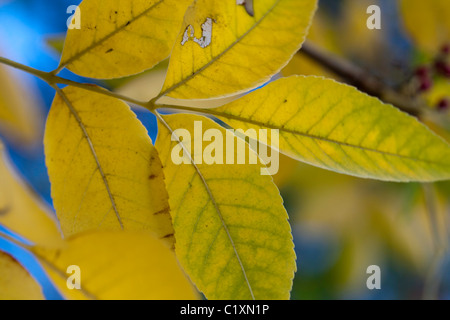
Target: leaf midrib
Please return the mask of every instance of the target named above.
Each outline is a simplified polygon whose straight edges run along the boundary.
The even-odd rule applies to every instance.
[[[188,110],[209,114],[214,116],[242,122],[270,129],[276,129],[290,134],[302,136],[310,139],[333,143],[338,145],[362,150],[377,153],[388,156],[420,162],[442,166],[450,166],[447,164],[438,162],[410,156],[389,152],[367,147],[361,146],[332,139],[302,132],[280,126],[273,125],[266,123],[264,123],[250,119],[243,118],[235,115],[216,111],[208,109],[186,108]],[[182,109],[177,106],[173,109]],[[167,108],[173,108],[171,106]]]
[[[205,178],[196,164],[192,158],[191,151],[186,149],[185,145],[181,141],[174,131],[170,126],[158,112],[156,114],[158,118],[171,134],[175,136],[177,140],[181,145],[184,150],[189,157],[189,159],[194,168],[201,179],[210,199],[214,206],[215,210],[218,215],[223,227],[232,246],[234,252],[239,264],[249,291],[253,300],[255,300],[253,290],[248,279],[248,277],[236,247],[227,225],[224,220],[223,216],[220,209],[210,188]]]
[[[115,200],[109,185],[108,181],[101,165],[94,146],[92,141],[79,115],[74,107],[68,98],[62,90],[56,87],[56,90],[63,100],[67,106],[69,110],[73,115],[82,132],[82,133],[88,144],[92,155],[93,156],[105,187],[111,202],[111,204],[117,218],[119,224],[122,230],[124,229],[124,226],[116,205]]]

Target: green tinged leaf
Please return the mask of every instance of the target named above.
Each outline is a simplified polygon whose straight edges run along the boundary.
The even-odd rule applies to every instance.
[[[182,139],[189,158],[195,152],[187,147],[189,141],[192,148],[195,143],[200,143],[202,136],[194,135],[194,121],[200,121],[204,131],[211,129],[219,130],[224,138],[231,134],[207,118],[191,115],[173,115],[164,117],[164,122],[159,123],[160,130],[156,144],[164,166],[176,239],[176,252],[180,263],[200,290],[210,299],[288,299],[296,266],[291,231],[279,192],[270,176],[261,175],[262,164],[223,164],[188,163],[175,166],[172,157],[173,148],[179,146],[177,129],[184,129],[190,132],[191,140]],[[246,155],[251,151],[245,143]],[[209,143],[203,143],[202,153]],[[173,142],[171,132],[175,132]]]
[[[297,76],[278,80],[223,107],[206,111],[236,128],[241,128],[245,130],[249,128],[264,128],[279,129],[280,140],[279,147],[282,152],[301,161],[330,170],[360,177],[392,181],[432,181],[450,179],[450,146],[443,140],[414,118],[389,105],[360,92],[355,88],[322,78]]]

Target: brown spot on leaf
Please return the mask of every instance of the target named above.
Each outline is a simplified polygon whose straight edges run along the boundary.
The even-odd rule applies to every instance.
[[[155,215],[168,214],[169,212],[169,208],[167,208],[169,207],[165,208],[154,213],[152,214]]]

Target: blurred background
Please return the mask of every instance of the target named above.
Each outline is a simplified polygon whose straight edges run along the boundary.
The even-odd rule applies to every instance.
[[[298,261],[298,271],[295,278],[292,299],[414,299],[429,298],[450,299],[450,257],[447,253],[448,235],[450,224],[450,181],[425,185],[414,183],[406,184],[388,183],[354,178],[315,168],[282,156],[279,172],[275,180],[281,191],[291,222]],[[450,118],[447,104],[450,98],[450,77],[436,62],[449,63],[445,48],[450,42],[450,12],[443,11],[440,5],[448,0],[417,1],[369,0],[321,0],[308,40],[329,52],[347,59],[383,81],[386,85],[426,101],[427,107],[421,119],[435,131],[450,142]],[[21,179],[32,197],[36,197],[52,212],[49,180],[45,164],[42,140],[46,115],[54,97],[54,90],[38,79],[0,64],[0,136],[5,145],[4,156],[10,169],[16,172],[16,178]],[[70,14],[66,13],[67,7],[81,3],[74,0],[0,0],[0,56],[7,58],[43,71],[51,71],[57,67]],[[141,75],[119,80],[97,83],[137,99],[146,100],[156,95],[162,86],[167,63],[163,62],[155,68]],[[8,241],[0,239],[0,249],[15,256],[42,285],[45,296],[50,299],[61,299],[34,258]],[[320,75],[345,81],[299,53],[280,74],[284,76],[295,74]],[[382,30],[369,30],[366,26],[368,5],[378,4],[382,11]],[[381,269],[381,290],[369,290],[366,285],[367,267],[377,264]],[[156,121],[149,112],[134,109],[147,129],[154,142],[157,134]],[[0,206],[7,196],[6,177],[0,169]],[[78,81],[93,82],[79,77],[66,70],[61,73],[62,77]],[[0,232],[12,233],[0,225]]]

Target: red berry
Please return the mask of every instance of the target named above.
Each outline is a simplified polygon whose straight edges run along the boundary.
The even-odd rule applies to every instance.
[[[445,111],[449,109],[450,105],[450,102],[448,98],[444,98],[438,103],[437,108],[437,109],[441,111]]]
[[[431,79],[429,78],[423,78],[422,80],[421,78],[421,83],[419,89],[419,91],[423,92],[427,91],[432,87],[433,83]]]
[[[442,60],[439,60],[435,62],[435,68],[438,73],[446,77],[450,77],[450,67],[446,62]]]
[[[429,75],[429,68],[425,66],[421,66],[417,68],[415,72],[416,75],[421,78],[425,77]]]
[[[450,54],[450,44],[446,44],[442,46],[441,50],[442,54],[446,55]]]

